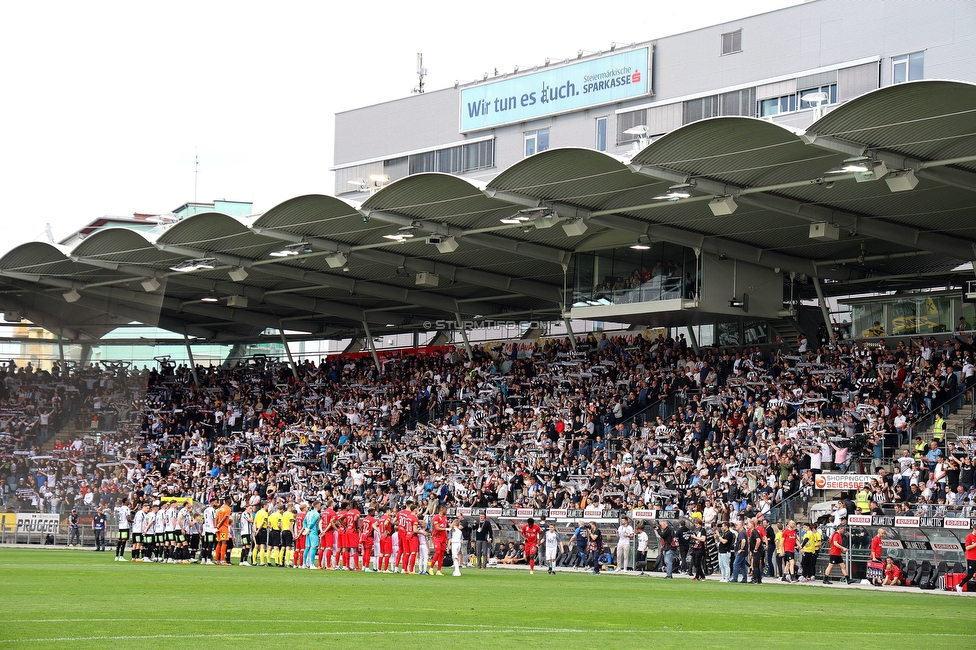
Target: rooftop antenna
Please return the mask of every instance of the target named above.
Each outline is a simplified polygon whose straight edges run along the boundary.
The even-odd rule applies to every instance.
[[[411,90],[413,93],[422,94],[424,93],[424,79],[427,74],[427,69],[423,67],[423,57],[422,53],[417,53],[416,63],[417,61],[417,73],[419,80],[419,85]]]
[[[194,203],[198,202],[197,201],[198,177],[199,165],[198,146],[195,150],[195,161],[194,184]]]

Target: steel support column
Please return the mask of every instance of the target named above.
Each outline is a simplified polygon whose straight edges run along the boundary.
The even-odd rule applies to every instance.
[[[199,380],[196,368],[196,365],[193,357],[192,350],[188,335],[184,333],[184,340],[191,368],[191,372],[195,386],[199,386]]]
[[[372,354],[373,360],[378,373],[382,373],[382,369],[374,341],[367,322],[363,321],[362,323],[367,341]]]

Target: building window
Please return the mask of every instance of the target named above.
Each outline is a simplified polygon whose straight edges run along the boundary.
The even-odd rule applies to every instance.
[[[607,152],[607,117],[601,117],[596,119],[596,151]]]
[[[756,87],[747,88],[686,101],[683,104],[683,124],[687,124],[704,119],[720,116],[754,116],[756,101]]]
[[[759,103],[758,113],[759,117],[767,117],[783,113],[792,112],[797,110],[797,98],[796,94],[791,94],[785,96],[761,100]]]
[[[487,140],[476,143],[464,145],[464,171],[469,171],[494,167],[493,148],[494,140]]]
[[[726,55],[740,52],[742,51],[741,42],[742,30],[741,29],[731,32],[722,34],[722,55]]]
[[[720,115],[727,116],[745,116],[752,117],[755,104],[756,91],[755,86],[743,89],[724,93],[719,96],[720,100]]]
[[[902,83],[908,81],[920,80],[924,78],[924,52],[918,52],[909,54],[898,56],[892,58],[892,84]]]
[[[444,173],[453,174],[460,173],[462,169],[462,146],[457,146],[436,151],[436,171]]]
[[[387,175],[391,181],[399,179],[408,175],[409,167],[409,161],[407,156],[383,160],[383,173]]]
[[[837,103],[837,83],[817,87],[807,88],[791,94],[758,101],[758,117],[768,117],[780,114],[813,108],[817,105],[817,102],[810,102],[803,98],[815,93],[824,93],[827,98],[823,103],[825,105]]]
[[[409,156],[409,175],[436,171],[436,151],[432,151],[418,154],[413,154]]]
[[[719,95],[713,95],[711,96],[685,101],[683,107],[683,124],[686,124],[720,115],[719,108]]]
[[[524,132],[524,155],[527,157],[546,150],[549,148],[549,128]]]
[[[636,141],[639,139],[639,135],[625,132],[636,126],[647,124],[647,112],[644,108],[640,110],[618,114],[616,119],[617,127],[617,132],[616,141],[618,145]]]

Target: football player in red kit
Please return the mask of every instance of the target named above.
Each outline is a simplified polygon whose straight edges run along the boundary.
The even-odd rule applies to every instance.
[[[298,511],[295,518],[295,540],[293,562],[293,568],[301,568],[303,561],[305,546],[305,536],[302,531],[307,509],[307,505],[303,503],[299,504]]]
[[[360,513],[358,509],[353,508],[350,502],[344,501],[341,515],[345,532],[344,540],[342,540],[342,562],[344,567],[348,570],[359,570],[359,565],[358,550],[360,538],[359,525],[360,517]]]
[[[336,513],[333,507],[335,502],[330,499],[326,508],[323,508],[320,514],[321,545],[318,552],[317,561],[317,567],[320,569],[334,568],[337,560],[333,555],[337,552],[336,537]],[[323,565],[323,552],[325,555],[325,562]]]
[[[436,575],[442,575],[442,568],[447,545],[448,524],[446,507],[441,506],[438,512],[432,519],[432,540],[434,551],[434,558],[433,563],[436,564]]]
[[[374,571],[369,567],[371,552],[372,554],[374,543],[374,532],[377,527],[377,522],[375,518],[376,511],[374,507],[370,507],[366,516],[361,519],[359,524],[360,534],[359,544],[362,561],[362,571],[369,572]],[[379,559],[377,565],[379,567]]]
[[[538,547],[538,542],[542,531],[540,527],[536,525],[533,518],[529,517],[526,524],[521,527],[520,532],[524,540],[524,548],[525,556],[528,561],[530,569],[530,574],[534,574],[535,559],[537,555]]]
[[[398,513],[396,522],[400,545],[398,552],[398,563],[403,573],[412,574],[415,568],[416,558],[419,548],[419,543],[417,532],[419,521],[414,511],[416,507],[413,501],[407,501],[405,508]]]
[[[382,512],[382,515],[376,524],[380,534],[379,549],[380,554],[377,567],[378,571],[389,571],[390,567],[390,556],[392,555],[393,527],[393,522],[390,507],[385,507]]]

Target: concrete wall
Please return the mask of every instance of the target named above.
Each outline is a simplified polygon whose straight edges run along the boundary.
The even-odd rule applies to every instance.
[[[720,260],[715,255],[703,254],[702,289],[699,311],[711,313],[775,319],[783,308],[783,275],[770,269],[730,259]],[[741,299],[744,293],[749,294],[748,313],[739,308],[729,306],[729,301],[734,297]]]

